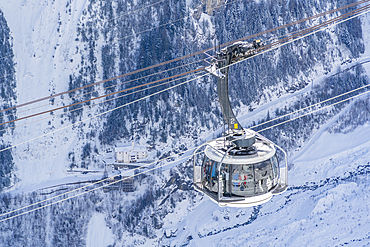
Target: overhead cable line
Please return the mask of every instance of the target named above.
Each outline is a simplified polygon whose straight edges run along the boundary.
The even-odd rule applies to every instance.
[[[140,175],[150,172],[165,166],[170,165],[168,164],[164,164],[159,166],[158,166],[136,174],[110,183],[88,190],[85,191],[75,195],[65,198],[59,200],[39,207],[20,213],[0,220],[0,223],[10,219],[18,217],[32,212],[35,211],[48,207],[76,197],[86,194],[111,185],[118,183],[118,182],[133,178]],[[179,160],[182,160],[187,158],[191,156],[193,156],[193,154],[186,156],[180,158],[176,161],[171,163],[179,162]],[[15,212],[20,210],[22,209],[18,209],[18,210],[3,214],[1,215],[7,215],[13,212]],[[31,206],[26,206],[22,208],[27,208]],[[101,181],[97,183],[101,183],[103,181]],[[39,202],[35,204],[35,205],[39,204]],[[204,152],[202,151],[203,152],[198,152],[200,153]],[[75,189],[78,190],[80,189]],[[55,196],[58,197],[60,196]]]
[[[63,114],[70,113],[86,108],[91,107],[105,103],[110,102],[108,101],[116,100],[120,98],[129,96],[130,95],[136,94],[136,93],[145,91],[168,84],[172,83],[176,81],[184,79],[187,76],[179,78],[170,81],[159,84],[153,86],[129,93],[115,97],[116,98],[110,98],[106,100],[96,103],[94,103],[90,105],[81,106],[80,108],[73,109],[66,112],[56,114],[30,122],[29,122],[15,126],[10,127],[0,130],[0,132],[6,131],[12,129],[16,129],[14,128],[24,126],[26,125],[37,122],[47,119],[52,118],[63,115]],[[201,71],[194,74],[192,75],[196,76],[204,72],[202,71]]]
[[[347,92],[341,94],[325,100],[303,108],[299,109],[295,111],[278,117],[267,121],[253,126],[253,127],[250,128],[256,128],[263,125],[270,123],[279,119],[281,119],[297,113],[314,107],[322,104],[327,102],[341,97],[346,95],[368,87],[370,87],[370,84],[366,84],[368,85],[365,85]]]
[[[127,81],[122,82],[117,84],[106,87],[96,90],[85,93],[78,95],[66,98],[60,99],[62,100],[53,101],[53,104],[62,102],[69,99],[74,99],[101,91],[105,90],[118,86],[126,84],[132,82],[144,79],[149,77],[167,72],[187,66],[192,65],[199,62],[203,61],[202,59],[197,61],[196,61],[165,70],[164,70],[154,73]],[[48,104],[43,104],[43,105],[31,108],[21,111],[17,111],[16,113],[12,113],[5,115],[1,116],[4,117],[4,118],[10,116],[29,111],[30,110],[35,109],[46,106],[51,105],[50,103],[46,103]]]
[[[186,84],[190,82],[201,78],[209,74],[205,74],[194,78],[170,87],[166,89],[162,90],[159,91],[130,102],[114,108],[85,119],[81,120],[78,121],[74,123],[58,129],[47,133],[17,144],[8,147],[0,150],[0,154],[2,152],[18,146],[29,142],[55,133],[68,128],[87,121],[97,117],[101,116],[119,109],[138,102],[149,98],[155,95],[157,95],[175,88],[182,85]]]
[[[90,84],[80,87],[56,94],[31,101],[17,105],[6,109],[0,110],[0,113],[6,111],[38,102],[66,94],[97,85],[106,82],[118,79],[138,73],[146,71],[155,68],[175,62],[201,54],[205,52],[210,51],[218,47],[216,46],[180,57],[166,61],[153,65],[133,71],[123,74],[104,80],[103,80]],[[352,7],[359,5],[366,2],[369,2],[370,0],[363,0],[358,2],[357,2],[341,7],[331,10],[309,17],[287,24],[274,28],[255,34],[222,44],[220,47],[224,47],[238,41],[242,41],[253,38],[275,31],[295,25],[313,19],[333,13]]]
[[[337,104],[342,103],[354,98],[358,97],[367,93],[369,93],[369,91],[368,91],[361,94],[357,95],[354,96],[341,101],[337,102],[334,103],[313,111],[305,114],[301,116],[291,119],[275,125],[273,126],[271,126],[257,132],[259,132],[269,129],[276,126],[289,122],[299,118],[318,111],[322,109],[329,108],[327,107],[333,106]],[[16,217],[24,214],[28,212],[24,212],[24,213],[14,216],[11,217]],[[11,218],[7,218],[0,221],[1,222]],[[75,197],[74,195],[73,197],[67,198],[66,199],[66,200]],[[334,99],[340,96],[336,96],[331,99]],[[38,208],[33,210],[32,211],[34,211],[42,208]],[[2,150],[0,150],[0,152],[6,150],[4,149]],[[54,204],[56,203],[51,203],[53,204],[49,204],[49,206]],[[199,77],[203,77],[205,75],[203,75]],[[276,119],[280,118],[282,117],[279,117]],[[156,169],[158,168],[154,168],[152,169]],[[238,63],[242,61],[237,62]],[[27,211],[30,212],[32,212],[31,211]],[[44,207],[47,205],[43,206]],[[300,38],[302,38],[301,36]],[[296,40],[298,40],[297,38]],[[195,79],[197,79],[196,77]],[[166,90],[168,90],[167,88]],[[346,92],[345,94],[347,94]],[[80,122],[82,122],[81,120]],[[254,128],[253,126],[252,128]],[[48,134],[50,134],[49,132]]]
[[[175,20],[164,24],[141,31],[140,32],[129,35],[104,43],[107,45],[117,43],[117,41],[119,41],[127,38],[136,36],[143,33],[148,32],[153,30],[158,29],[162,27],[170,25],[185,19],[191,17],[190,15],[182,18],[180,18]],[[8,77],[16,74],[16,72],[8,74],[6,76],[0,77],[0,79]],[[222,5],[226,5],[225,6],[229,4],[234,3],[241,0],[236,0],[229,2]],[[93,46],[92,48],[86,49],[84,49],[85,52],[96,49]],[[30,69],[36,68],[40,66],[41,65],[36,65],[38,66],[31,67]],[[12,107],[5,110],[9,110],[13,109]],[[20,107],[24,105],[18,105],[20,106],[16,106],[16,107]],[[113,18],[109,20],[113,20],[117,18]],[[72,57],[76,55],[78,54],[73,54]],[[32,101],[31,101],[31,103],[36,103]],[[0,114],[2,111],[4,110],[0,110]],[[60,95],[56,95],[55,97],[58,96]],[[41,100],[45,100],[44,98]],[[92,84],[89,85],[93,86]],[[164,1],[159,1],[162,2]]]
[[[320,108],[302,115],[296,117],[271,126],[261,130],[255,132],[261,132],[278,126],[295,120],[308,115],[329,107],[342,103],[369,93],[370,91],[367,91],[362,93],[337,102],[331,104]],[[290,113],[283,116],[280,116],[271,120],[262,123],[249,128],[252,129],[257,127],[288,116],[307,109],[311,108],[329,101],[356,91],[364,88],[370,86],[370,85],[366,85],[356,89],[346,92],[340,95],[338,95],[323,101],[307,107],[298,110]],[[56,198],[88,187],[102,182],[120,175],[117,175],[112,177],[95,182],[89,185],[84,186],[51,198],[26,206],[10,212],[5,213],[0,215],[0,217],[12,213],[16,212],[29,207],[34,206],[40,203],[51,200]],[[133,170],[144,168],[153,164],[160,162],[164,160],[176,156],[172,155],[161,160],[139,167]],[[187,150],[181,153],[180,154],[184,153],[197,148],[201,146],[197,146],[197,147]],[[106,186],[113,184],[111,183]],[[120,182],[117,181],[113,183]],[[154,168],[156,169],[160,167]]]
[[[69,113],[89,107],[102,104],[110,101],[114,100],[131,95],[136,93],[145,91],[167,84],[175,82],[175,81],[183,79],[184,78],[177,78],[177,79],[159,84],[154,86],[136,91],[129,93],[113,98],[108,99],[91,105],[86,105],[76,109],[70,110],[67,112],[65,112],[46,117],[35,121],[24,123],[26,124],[21,124],[16,126],[10,127],[0,130],[0,132],[6,131],[10,129],[14,129],[14,128],[37,122],[47,119],[52,118],[63,115],[64,114]],[[355,92],[359,90],[364,89],[370,86],[370,84],[368,84],[336,96],[333,98],[328,99],[306,107],[295,111],[296,112],[288,113],[277,118],[279,119],[284,118],[288,116],[313,107],[317,105],[319,105],[329,101],[346,95]],[[273,119],[266,122],[253,126],[253,128],[260,127],[258,126],[264,125],[273,121],[277,120],[278,119]],[[196,76],[202,72],[197,72],[199,73],[193,74]],[[366,61],[362,63],[369,62],[370,61]],[[353,65],[356,66],[358,65]]]
[[[337,25],[370,12],[370,4],[362,8],[361,7],[361,11],[353,11],[341,16],[342,18],[337,17],[325,22],[309,28],[303,30],[293,35],[283,39],[284,42],[281,40],[265,46],[256,49],[257,53],[250,56],[246,58],[240,60],[232,64],[230,64],[216,70],[220,70],[232,66],[236,64],[255,57],[265,53],[272,50],[276,49],[293,42],[302,39],[318,32]],[[299,33],[302,36],[298,36]]]
[[[151,4],[150,4],[123,14],[107,20],[106,22],[109,22],[123,17],[140,11],[166,1],[168,0],[162,0]],[[120,38],[117,40],[121,40],[130,37],[159,28],[168,25],[172,24],[181,20],[183,20],[190,17],[190,15],[167,23],[159,26],[141,31],[132,35],[128,35]],[[242,0],[234,0],[223,4],[221,5],[225,6]],[[14,54],[10,54],[12,55],[8,55],[1,57],[0,56],[0,60],[10,57],[14,56]],[[86,30],[92,27],[87,25],[88,26],[80,28],[80,31]],[[46,44],[49,44],[53,41],[57,41],[59,39],[54,39],[50,41]],[[34,48],[45,45],[45,44],[40,44],[42,45],[38,45],[31,47]],[[116,41],[110,41],[112,42],[107,42],[107,44],[116,43]],[[91,49],[88,49],[84,51],[88,51]],[[25,50],[20,53],[27,51]],[[6,77],[11,75],[9,75],[5,76]],[[4,77],[0,77],[3,78],[5,78]]]
[[[261,126],[286,117],[293,115],[297,113],[319,105],[338,98],[354,92],[365,88],[370,86],[370,85],[366,85],[361,87],[330,98],[312,105],[306,107],[284,115],[275,118],[250,127],[249,129],[254,129]],[[255,132],[261,132],[278,126],[292,121],[302,117],[313,113],[332,106],[339,104],[366,94],[370,92],[370,90],[362,93],[340,101],[330,104],[331,105],[324,106],[315,110],[299,116],[292,119],[287,120],[271,126],[257,131]],[[90,186],[95,185],[120,175],[117,175],[101,180],[100,180],[89,185],[84,186],[62,194],[44,200],[12,211],[6,213],[0,214],[0,217],[16,212],[29,207],[34,206],[40,203],[48,201],[67,194],[74,192],[78,190],[84,189]],[[149,164],[133,169],[134,171],[157,163],[162,161],[176,156],[197,148],[201,146],[198,146],[193,148],[165,158]],[[122,173],[121,175],[124,175],[126,173]]]
[[[283,39],[257,49],[257,53],[245,59],[241,60],[242,61],[262,54],[273,49],[277,49],[277,48],[308,36],[313,34],[326,28],[330,25],[337,25],[343,22],[351,19],[368,12],[370,8],[370,4],[360,8],[340,16],[334,18],[312,27],[307,28]],[[20,118],[11,120],[0,124],[0,126],[5,124],[14,122],[28,118],[51,112],[57,110],[69,107],[88,102],[101,98],[123,92],[128,90],[120,90],[122,91],[115,92],[105,95],[68,105],[45,111]],[[195,70],[183,73],[178,76],[180,76],[194,72],[204,69],[200,68]],[[162,80],[162,81],[167,79],[166,78],[153,82],[148,83],[142,85],[144,86],[152,84]],[[172,79],[177,76],[173,76],[168,78]],[[224,68],[231,66],[229,65]],[[136,87],[141,87],[140,85]]]
[[[151,74],[138,78],[127,81],[116,85],[112,85],[104,88],[89,92],[79,95],[67,98],[68,99],[80,97],[86,95],[91,94],[95,92],[102,91],[102,90],[117,86],[124,84],[141,79],[149,77],[153,75],[159,74],[182,67],[195,63],[202,61],[203,60],[199,60],[194,62],[193,62],[173,68],[163,71],[158,72]],[[5,117],[13,115],[27,111],[31,109],[41,108],[39,107],[50,105],[50,103],[46,104],[44,104],[44,105],[32,108],[23,111],[19,111],[16,113],[11,113],[7,115],[3,115],[3,117]],[[275,40],[281,37],[284,37],[288,35],[295,35],[300,32],[299,30],[289,34],[285,34],[278,37],[271,38],[270,40]],[[52,103],[57,103],[65,100],[67,99],[62,99],[64,100],[60,100]],[[279,42],[276,43],[280,43],[280,40]],[[4,112],[6,110],[5,108]],[[240,0],[235,0],[238,1]]]
[[[204,68],[202,67],[197,69],[179,74],[165,78],[150,82],[136,86],[130,88],[107,94],[90,99],[64,106],[59,107],[45,111],[37,113],[27,116],[11,120],[6,122],[0,123],[0,126],[6,124],[11,123],[25,119],[48,113],[62,109],[78,105],[84,103],[91,102],[91,101],[110,96],[120,93],[139,88],[150,85],[167,80],[186,75],[196,72],[204,70]]]
[[[43,200],[11,211],[4,213],[0,213],[0,217],[11,214],[30,207],[38,205],[38,204],[46,202],[59,197],[64,196],[73,192],[75,192],[79,190],[85,189],[94,185],[111,180],[118,176],[126,174],[130,172],[123,172],[125,173],[115,175],[92,183],[63,193]],[[132,169],[130,170],[132,171],[136,171],[141,169],[151,167],[149,166],[155,165],[170,158],[174,158],[181,155],[185,154],[185,153],[196,149],[198,147],[195,147],[179,153],[178,153],[148,164]],[[170,162],[170,164],[174,163],[179,161],[172,161],[174,162]],[[184,157],[188,157],[190,156],[186,156]],[[112,184],[107,184],[110,185]]]
[[[206,74],[200,76],[168,88],[157,92],[153,94],[149,95],[120,106],[88,118],[83,120],[78,121],[75,123],[61,128],[50,132],[39,136],[20,143],[10,146],[1,150],[0,151],[1,152],[23,144],[40,138],[54,133],[56,132],[86,121],[91,119],[108,113],[126,106],[137,102],[150,97],[172,89],[179,86],[184,85],[184,84],[195,80],[205,76]],[[270,48],[270,50],[275,49],[282,46],[313,34],[321,30],[327,29],[326,25],[325,25],[318,29],[313,32],[303,35],[305,36],[296,37],[293,39],[288,40],[286,43],[281,43],[274,47]],[[360,13],[359,13],[345,20],[339,21],[335,23],[331,23],[331,26],[333,26],[349,20],[363,14],[367,13],[368,11]],[[269,51],[269,50],[264,50],[255,55],[252,56],[245,59],[232,64],[233,65],[234,65],[241,62],[251,58]],[[232,65],[228,65],[223,68],[231,67],[230,66]]]
[[[296,38],[302,39],[303,38],[323,30],[324,29],[328,28],[328,26],[333,26],[357,17],[368,12],[370,8],[370,4],[350,12],[334,18],[314,26],[309,28],[307,28],[292,35],[262,47],[255,50],[262,52],[256,53],[259,55],[265,52],[265,50],[270,52],[270,48],[276,48],[280,47],[280,43],[285,45],[297,40]]]
[[[314,113],[322,110],[336,105],[342,103],[346,102],[352,99],[357,98],[366,94],[368,94],[370,93],[369,89],[368,91],[361,93],[351,97],[345,99],[337,102],[335,102],[329,105],[327,105],[317,109],[304,114],[293,118],[276,124],[265,128],[261,130],[255,131],[257,132],[261,132],[284,124],[295,120],[303,117]],[[250,128],[252,129],[256,127],[257,126],[254,126]],[[280,119],[280,117],[279,117],[275,119]]]
[[[155,167],[131,176],[97,187],[69,197],[38,207],[18,214],[1,219],[0,222],[1,222],[30,213],[37,210],[71,199],[102,188],[112,185],[125,180],[130,179],[143,174],[163,167],[195,155],[193,154],[186,156],[182,157],[175,161]],[[261,132],[281,125],[295,120],[316,112],[330,107],[350,100],[361,96],[370,93],[370,91],[366,91],[366,92],[359,94],[329,105],[323,107],[302,115],[296,117],[282,122],[266,128],[261,130],[255,132]],[[30,207],[35,206],[39,204],[68,194],[100,183],[113,178],[123,174],[119,174],[112,177],[101,180],[89,185],[84,186],[51,198],[40,201],[6,213],[1,214],[0,217],[11,214]],[[180,153],[181,154],[200,147],[206,145],[206,143],[197,146],[193,148]],[[176,156],[177,155],[172,155],[174,156],[167,157],[157,162],[152,163],[150,164],[158,163],[169,158]],[[147,165],[140,167],[134,169],[146,168]],[[199,152],[195,154],[203,153],[204,151]],[[250,129],[255,128],[251,127]]]

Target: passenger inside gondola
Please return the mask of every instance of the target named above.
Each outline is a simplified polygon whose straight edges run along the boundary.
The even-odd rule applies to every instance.
[[[256,194],[261,194],[266,193],[273,187],[272,178],[273,176],[272,171],[271,162],[272,161],[269,160],[265,161],[255,165],[255,170],[256,178],[255,183],[256,181]]]
[[[243,191],[246,196],[254,194],[254,184],[253,173],[253,169],[252,165],[242,165],[241,176],[241,185],[240,190]]]
[[[220,182],[221,188],[220,188],[222,196],[227,197],[250,197],[267,193],[277,184],[278,174],[278,165],[276,157],[274,155],[271,159],[255,164],[222,164],[220,171]],[[203,162],[202,167],[202,185],[210,192],[218,193],[219,187],[219,164],[220,163],[206,157]]]
[[[210,184],[211,186],[210,190],[214,192],[218,192],[218,162],[212,161],[211,180]]]
[[[223,164],[221,167],[222,182],[223,188],[223,195],[226,196],[230,196],[229,187],[229,165],[227,164]]]
[[[214,192],[218,192],[218,162],[216,162],[210,159],[206,158],[203,163],[202,173],[202,182],[203,186],[209,190]]]

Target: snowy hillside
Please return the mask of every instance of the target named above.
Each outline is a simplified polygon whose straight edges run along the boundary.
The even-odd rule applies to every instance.
[[[289,187],[287,192],[258,207],[241,209],[221,208],[193,189],[191,160],[181,161],[169,158],[161,164],[175,163],[164,168],[135,178],[135,192],[112,191],[107,193],[99,189],[18,217],[0,222],[0,245],[11,246],[365,246],[370,244],[370,220],[368,204],[369,142],[370,96],[366,94],[354,100],[339,104],[261,133],[289,151]],[[351,3],[349,0],[229,1],[198,0],[149,2],[132,0],[84,1],[70,0],[36,1],[11,0],[0,3],[0,110],[54,94],[83,86],[186,55],[213,46],[215,41],[225,43]],[[116,99],[112,96],[5,125],[0,125],[0,150],[14,144],[13,148],[0,153],[0,214],[5,213],[78,188],[102,177],[106,161],[115,147],[127,145],[132,140],[150,150],[150,158],[157,160],[186,150],[183,156],[190,155],[192,148],[221,134],[223,125],[213,77],[208,76],[125,107],[120,106],[178,83],[174,82],[126,95],[120,93]],[[368,84],[370,72],[370,14],[360,17],[236,65],[230,68],[230,98],[239,120],[247,128]],[[193,57],[172,64],[100,84],[44,101],[0,113],[1,122],[72,104],[198,68],[203,64],[196,61],[202,57]],[[322,18],[262,36],[263,41],[322,22]],[[115,107],[120,108],[97,117],[93,117]],[[259,131],[278,122],[255,128]],[[68,197],[64,195],[39,205]],[[73,197],[86,189],[69,193]],[[108,169],[110,175],[119,173]],[[340,15],[334,12],[328,18]],[[99,183],[88,188],[98,188]]]
[[[292,165],[290,172],[290,187],[284,195],[276,196],[270,201],[262,206],[249,209],[220,208],[208,199],[202,200],[196,208],[190,210],[186,217],[176,217],[177,212],[172,213],[176,218],[163,224],[165,228],[177,233],[163,242],[169,245],[178,247],[187,242],[192,246],[319,246],[340,246],[349,244],[349,246],[367,246],[370,242],[369,229],[370,219],[368,197],[369,189],[368,182],[370,170],[369,155],[370,142],[367,138],[370,134],[368,125],[356,129],[351,135],[322,133],[314,142],[307,146],[305,151],[291,161]]]

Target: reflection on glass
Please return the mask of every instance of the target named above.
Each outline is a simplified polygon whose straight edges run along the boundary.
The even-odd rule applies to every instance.
[[[254,193],[254,180],[253,169],[253,165],[233,165],[232,182],[232,194],[240,196],[252,196]]]
[[[221,173],[222,185],[222,190],[223,196],[230,196],[230,168],[231,166],[227,164],[222,164],[220,172]]]
[[[212,160],[205,156],[202,166],[202,183],[205,188],[212,192],[218,193],[218,182],[220,178],[220,190],[222,196],[227,197],[235,196],[240,197],[249,197],[267,193],[278,184],[279,170],[276,154],[271,159],[254,164],[222,164],[220,168],[220,177],[218,171],[219,167],[219,163]]]
[[[218,192],[218,167],[219,163],[214,161],[213,161],[211,169],[211,180],[210,184],[211,186],[210,190],[214,192]]]
[[[255,193],[257,194],[261,194],[266,193],[272,188],[273,178],[272,169],[270,160],[269,160],[261,162],[255,165],[255,177],[256,175],[255,184]]]
[[[274,184],[277,184],[277,182],[279,175],[279,166],[278,161],[276,155],[274,155],[271,159],[273,171],[274,179]]]
[[[207,176],[209,169],[210,163],[210,159],[206,156],[202,165],[202,182],[203,186],[207,188],[209,187],[208,182],[208,174]]]
[[[219,163],[212,160],[207,157],[205,157],[202,167],[202,182],[203,186],[209,190],[214,192],[218,192],[218,169]]]

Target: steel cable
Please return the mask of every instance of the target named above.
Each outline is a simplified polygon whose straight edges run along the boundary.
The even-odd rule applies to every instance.
[[[313,113],[318,111],[347,101],[368,93],[370,92],[368,91],[363,93],[362,93],[343,100],[334,103],[330,105],[325,106],[321,108],[294,118],[291,119],[266,128],[257,132],[260,132],[269,129],[294,120]],[[28,213],[45,207],[48,206],[58,203],[59,202],[54,202],[51,204],[45,205],[43,206],[17,215],[0,220],[0,222]],[[299,37],[298,39],[292,40],[284,44],[290,43],[299,39],[303,38],[304,37]],[[335,96],[325,101],[326,102],[329,100],[334,99],[341,96]],[[67,200],[75,197],[79,195],[75,195],[75,196],[63,199],[64,200],[62,201]],[[352,89],[352,91],[344,93],[343,95],[345,95],[351,92],[356,91]],[[80,195],[84,194],[91,191],[87,191],[87,192],[79,194]],[[202,75],[202,76],[195,78],[196,79],[197,79],[206,75]],[[318,104],[318,103],[311,106],[313,107]],[[153,170],[159,168],[159,167],[155,168],[152,168]],[[366,87],[367,85],[356,90]],[[279,118],[273,119],[275,120],[280,118],[282,117],[277,117]],[[6,213],[6,215],[11,213],[13,212],[8,212],[10,213]],[[0,152],[6,150],[4,149],[0,151]],[[189,81],[187,81],[183,83],[187,83]],[[253,126],[255,127],[250,127],[253,128],[258,126]],[[99,188],[95,188],[94,190],[98,189]],[[321,102],[319,103],[323,103],[325,102]],[[338,22],[336,25],[339,24]],[[316,30],[314,33],[317,32]],[[303,36],[306,37],[307,35]],[[272,49],[276,48],[274,47],[275,48],[270,48]],[[151,94],[149,97],[152,96]],[[113,182],[115,183],[119,182],[117,181],[118,182]],[[18,211],[21,210],[20,208]],[[242,61],[237,62],[238,63]],[[165,89],[168,90],[170,89]],[[304,108],[305,109],[308,107]],[[291,113],[292,114],[295,112]],[[59,201],[60,202],[63,200]]]
[[[132,176],[129,176],[113,182],[94,188],[72,196],[38,207],[18,214],[1,219],[0,222],[12,219],[43,208],[71,199],[102,188],[112,185],[117,183],[143,174],[166,166],[187,158],[204,152],[205,151],[200,151],[200,152],[183,157],[182,157],[175,161],[148,169],[148,170],[136,174]],[[116,175],[93,183],[61,194],[23,207],[6,213],[0,214],[0,217],[14,213],[30,207],[35,206],[42,203],[68,194],[103,182],[118,176],[121,175],[128,174],[126,173]],[[365,92],[334,103],[315,110],[313,111],[296,117],[282,122],[258,131],[255,131],[258,133],[281,125],[295,120],[316,112],[338,104],[343,103],[349,100],[359,97],[368,93],[370,93],[370,91]],[[151,163],[144,166],[138,167],[132,170],[138,170],[165,160],[169,158],[173,158],[182,154],[201,147],[207,144],[206,142],[202,144],[190,149],[175,155],[170,156],[156,162]],[[251,127],[251,129],[255,127]]]
[[[30,104],[56,97],[65,94],[77,91],[86,88],[94,86],[99,84],[117,79],[128,76],[155,68],[195,56],[214,49],[218,47],[216,46],[207,49],[190,54],[177,58],[160,63],[153,65],[140,69],[133,71],[114,77],[87,85],[70,90],[41,98],[36,100],[31,101],[1,110],[0,109],[0,113],[6,111],[10,110]],[[222,44],[220,47],[224,47],[234,43],[238,41],[242,41],[254,38],[262,35],[301,23],[310,20],[323,16],[343,10],[348,8],[353,7],[366,2],[369,2],[370,0],[363,0],[358,2],[357,2],[338,8],[328,11],[309,17],[287,24],[271,29],[255,34]]]
[[[271,49],[275,49],[282,46],[282,44],[286,45],[287,44],[297,40],[294,38],[300,37],[299,39],[307,36],[322,30],[321,28],[331,25],[335,24],[336,25],[346,20],[348,20],[358,16],[360,14],[364,14],[366,10],[370,9],[370,4],[350,12],[317,25],[313,27],[307,28],[291,36],[287,37],[283,39],[257,49],[257,54],[254,55],[240,61],[243,61],[264,53],[271,50]],[[119,93],[126,90],[122,90],[117,92],[116,92],[91,99],[76,103],[61,107],[39,113],[24,117],[7,121],[9,122],[0,123],[0,126],[5,124],[14,122],[25,119],[31,117],[36,116],[47,113],[57,110],[88,102],[104,97]],[[185,74],[195,72],[201,70],[199,69],[188,72],[185,72]],[[167,80],[165,78],[160,80]],[[185,75],[183,73],[179,75]],[[338,21],[338,23],[335,22]],[[304,34],[304,36],[301,35]],[[349,19],[344,19],[347,18]]]
[[[171,89],[185,84],[186,83],[205,76],[207,74],[194,78],[188,81],[186,81],[177,85],[164,90],[162,90],[153,94],[139,99],[123,105],[104,112],[83,120],[81,120],[75,123],[56,130],[45,134],[14,145],[8,147],[1,150],[0,151],[1,152],[20,145],[40,138],[46,136],[74,125],[80,123],[113,111],[123,107],[137,102],[152,96]],[[309,35],[311,35],[317,32],[326,28],[327,27],[321,27],[321,29],[318,29],[313,32],[310,33],[300,37],[296,37],[295,39],[291,39],[285,43],[280,43],[278,46],[274,47],[270,47],[270,50],[277,48],[287,44],[303,38]],[[232,65],[234,65],[243,61],[250,59],[257,55],[255,55],[242,60],[241,60],[233,64]],[[333,23],[332,24],[332,25],[336,25],[348,20],[350,19],[346,19],[341,22]],[[270,51],[268,50],[264,50],[257,54],[258,55],[265,53],[265,52]],[[367,12],[362,12],[364,13],[357,13],[357,15],[355,16],[350,17],[353,18],[365,13]],[[223,68],[226,68],[230,66],[232,66],[228,65]]]

